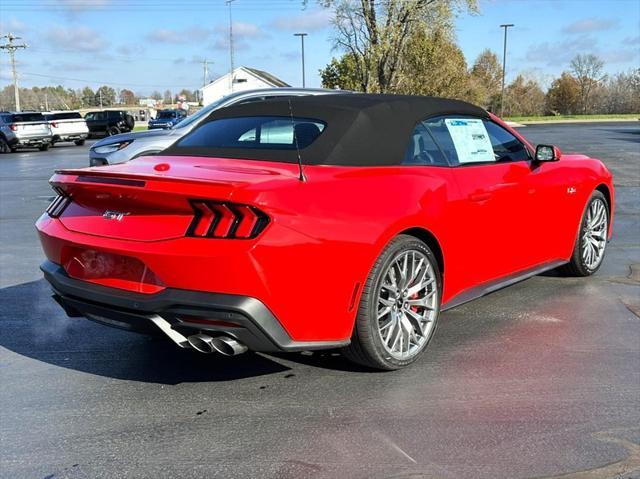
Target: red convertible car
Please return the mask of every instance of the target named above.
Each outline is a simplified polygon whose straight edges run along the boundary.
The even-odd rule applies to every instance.
[[[70,316],[82,316],[104,324],[141,332],[163,332],[181,347],[232,355],[248,350],[268,352],[340,348],[349,359],[376,369],[397,369],[416,361],[432,339],[440,312],[554,267],[574,277],[592,275],[601,266],[610,235],[615,200],[611,174],[600,161],[581,155],[562,155],[555,146],[533,145],[495,116],[469,103],[436,98],[365,94],[279,99],[234,106],[215,112],[197,128],[158,155],[104,168],[57,171],[50,181],[58,195],[36,224],[48,260],[41,266],[57,300]]]

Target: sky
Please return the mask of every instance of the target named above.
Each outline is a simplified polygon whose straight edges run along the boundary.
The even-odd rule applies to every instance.
[[[21,86],[61,85],[74,89],[89,85],[95,87],[106,84],[115,88],[129,88],[143,96],[158,91],[200,88],[203,82],[203,58],[210,62],[209,81],[229,70],[229,9],[223,0],[0,0],[0,34],[18,34],[30,48],[16,52]],[[507,82],[522,72],[537,79],[545,86],[568,67],[571,57],[581,53],[595,53],[604,60],[607,74],[640,67],[640,0],[479,0],[480,14],[459,13],[455,23],[458,42],[469,65],[484,48],[492,49],[502,59],[503,32],[499,24],[510,23],[516,25],[509,30],[507,60]],[[319,70],[339,53],[332,49],[331,11],[318,6],[316,0],[309,0],[305,9],[302,0],[234,0],[231,6],[234,35],[235,64],[266,70],[294,86],[301,86],[300,38],[292,36],[297,32],[309,33],[305,40],[307,87],[320,87]],[[0,89],[11,82],[11,72],[7,54],[0,51]]]

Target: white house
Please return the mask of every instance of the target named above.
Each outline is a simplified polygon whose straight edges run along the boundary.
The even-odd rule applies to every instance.
[[[201,89],[203,102],[203,105],[207,105],[233,92],[263,88],[284,87],[290,87],[288,84],[269,73],[264,71],[252,68],[242,66],[235,69],[232,74],[233,82],[233,88],[230,79],[230,72],[209,83]]]

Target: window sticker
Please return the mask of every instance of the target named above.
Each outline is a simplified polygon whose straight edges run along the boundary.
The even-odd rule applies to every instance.
[[[456,150],[458,155],[459,164],[483,162],[496,162],[490,138],[482,120],[478,119],[445,119],[445,123],[453,141]]]

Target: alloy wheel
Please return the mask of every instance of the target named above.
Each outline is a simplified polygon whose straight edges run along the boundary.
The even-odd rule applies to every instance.
[[[430,262],[423,252],[416,250],[408,250],[400,253],[392,260],[383,275],[377,296],[377,306],[376,315],[378,332],[385,350],[395,359],[406,360],[415,356],[424,348],[434,330],[439,301],[436,275]]]
[[[595,270],[600,264],[604,256],[608,234],[608,212],[605,203],[599,198],[595,198],[590,204],[588,208],[584,227],[582,235],[582,258],[585,265],[589,270]]]

